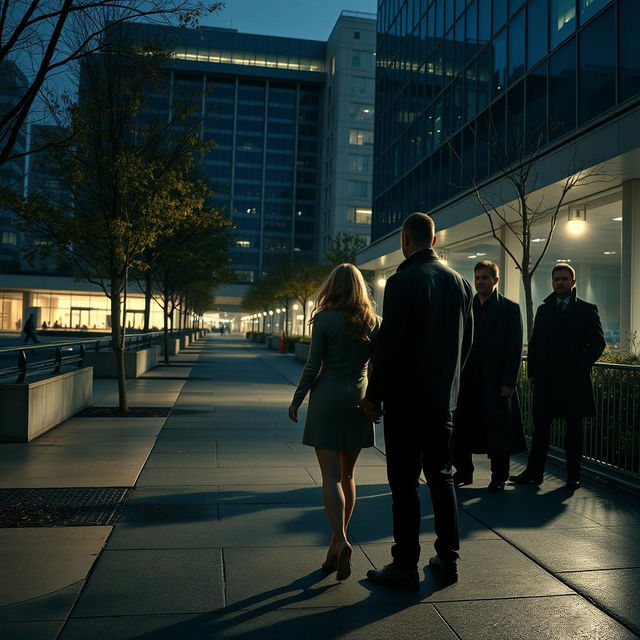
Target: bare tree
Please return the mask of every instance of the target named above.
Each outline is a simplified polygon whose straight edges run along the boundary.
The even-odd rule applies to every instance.
[[[0,167],[6,160],[42,150],[38,148],[14,153],[14,148],[29,115],[38,99],[54,112],[64,111],[64,103],[60,104],[55,92],[47,88],[47,84],[57,73],[66,71],[75,63],[94,52],[117,52],[117,40],[109,37],[111,31],[125,24],[135,21],[163,23],[178,22],[181,26],[198,27],[200,17],[222,8],[223,2],[205,2],[194,0],[60,0],[0,0],[0,65],[10,62],[16,63],[25,72],[26,82],[17,101],[0,106]]]
[[[532,280],[550,245],[557,223],[559,214],[576,188],[612,179],[602,165],[583,167],[575,152],[567,169],[567,176],[560,181],[550,200],[548,196],[551,191],[537,192],[543,186],[540,168],[545,155],[547,142],[556,125],[543,126],[528,136],[518,130],[510,131],[506,141],[499,132],[492,118],[488,116],[480,126],[472,127],[473,136],[487,149],[498,180],[488,186],[482,185],[465,161],[463,154],[450,140],[447,144],[449,151],[459,164],[481,207],[488,219],[492,235],[510,258],[521,275],[524,293],[527,331],[529,338],[533,328],[534,312],[532,294]],[[544,225],[546,232],[540,253],[535,259],[532,255],[531,243],[535,225]],[[506,237],[501,234],[502,229],[506,229]],[[516,250],[512,249],[514,243],[508,240],[515,240]],[[535,235],[539,237],[540,233],[536,228]]]

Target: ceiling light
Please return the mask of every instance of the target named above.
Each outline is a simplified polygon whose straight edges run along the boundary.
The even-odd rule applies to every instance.
[[[534,238],[530,241],[533,243],[537,243],[544,242],[545,240],[545,238]]]
[[[556,262],[559,263],[570,263],[571,261],[571,259],[556,259]]]
[[[620,217],[616,217],[612,219],[612,221],[616,221],[618,222],[623,220],[622,216],[618,216]]]
[[[472,259],[477,258],[477,254],[472,254],[467,256],[468,259]]]
[[[484,256],[487,254],[483,252],[479,252],[478,251],[477,256]]]
[[[587,219],[586,214],[587,209],[586,205],[580,205],[578,206],[570,206],[568,209],[568,214],[567,231],[572,235],[581,235],[586,229],[586,223]]]
[[[604,255],[614,255],[618,253],[615,251],[603,251]]]

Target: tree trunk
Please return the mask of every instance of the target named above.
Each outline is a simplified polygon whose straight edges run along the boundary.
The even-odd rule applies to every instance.
[[[525,299],[525,308],[527,336],[527,342],[529,341],[533,328],[534,315],[533,312],[532,287],[532,278],[528,270],[522,272],[522,281]]]
[[[152,295],[152,280],[149,268],[145,274],[145,290],[144,325],[143,330],[145,333],[150,331],[150,314]]]
[[[127,413],[129,410],[128,406],[124,360],[124,352],[122,339],[125,331],[121,325],[121,303],[119,282],[111,280],[111,323],[112,347],[116,361],[119,399],[119,406],[118,408],[121,413]]]
[[[303,311],[303,326],[302,337],[304,338],[306,335],[307,324],[306,320],[307,314],[307,300],[306,298],[302,301]]]
[[[164,355],[164,361],[166,365],[170,364],[169,353],[169,325],[170,319],[169,306],[169,302],[167,296],[164,296],[163,319],[163,333]]]

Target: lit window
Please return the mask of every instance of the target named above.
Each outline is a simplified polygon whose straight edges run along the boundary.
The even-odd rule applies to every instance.
[[[373,131],[369,131],[358,129],[349,129],[349,144],[361,146],[369,146],[373,145],[373,141],[374,137]]]
[[[358,224],[371,224],[372,211],[370,208],[354,207],[347,207],[347,221],[351,223]]]
[[[7,245],[13,245],[13,246],[17,245],[17,234],[13,232],[3,231],[2,234],[2,244]]]

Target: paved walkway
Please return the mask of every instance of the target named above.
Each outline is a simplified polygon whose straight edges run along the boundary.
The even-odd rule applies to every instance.
[[[132,406],[174,406],[168,418],[74,418],[29,445],[0,445],[0,487],[135,486],[132,499],[117,526],[0,529],[0,637],[49,639],[200,638],[350,638],[511,639],[636,638],[640,632],[640,505],[636,496],[591,484],[569,497],[560,478],[548,473],[542,488],[510,486],[502,495],[487,494],[488,466],[479,458],[475,485],[459,489],[462,542],[459,583],[443,588],[425,568],[420,595],[401,593],[368,584],[364,577],[368,568],[389,562],[390,502],[382,449],[364,450],[358,467],[359,499],[349,532],[354,546],[352,578],[340,584],[319,569],[329,535],[321,500],[319,471],[312,450],[300,444],[301,427],[286,420],[286,409],[301,369],[300,363],[233,337],[215,336],[191,347],[170,367],[159,367],[146,377],[129,383]],[[424,564],[433,544],[432,513],[425,498],[423,535]],[[95,388],[95,404],[112,405],[114,385],[100,382]]]

